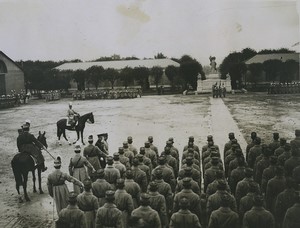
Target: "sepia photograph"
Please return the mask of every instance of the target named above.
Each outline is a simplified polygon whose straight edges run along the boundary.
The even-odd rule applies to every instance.
[[[90,0],[0,0],[0,213],[0,227],[7,228],[264,228],[300,228],[300,31],[299,22],[300,0],[191,0],[187,1],[175,0]]]

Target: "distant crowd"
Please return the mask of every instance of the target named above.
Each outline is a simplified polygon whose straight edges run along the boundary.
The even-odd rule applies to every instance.
[[[11,90],[11,93],[7,95],[1,95],[0,98],[0,109],[8,108],[16,106],[20,106],[20,104],[24,104],[28,103],[28,102],[30,95],[31,94],[26,94],[25,90],[21,90],[20,93],[16,93],[16,91],[15,90]]]
[[[89,90],[77,91],[72,94],[73,99],[75,100],[79,100],[98,99],[116,99],[135,98],[140,97],[142,96],[142,92],[141,89],[107,89],[103,90]]]
[[[272,82],[274,83],[270,83],[270,85],[268,89],[268,94],[291,94],[300,93],[300,82],[292,82],[280,83],[276,83]]]

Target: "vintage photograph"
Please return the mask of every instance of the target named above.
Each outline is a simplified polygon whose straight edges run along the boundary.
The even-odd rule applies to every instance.
[[[243,1],[231,0],[97,0],[88,1],[80,0],[0,0],[0,227],[7,228],[240,228],[300,228],[300,37],[299,20],[300,2],[296,0],[247,0]]]

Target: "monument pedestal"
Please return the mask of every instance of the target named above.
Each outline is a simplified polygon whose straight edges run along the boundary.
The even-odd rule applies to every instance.
[[[231,92],[232,90],[231,85],[231,81],[229,78],[225,79],[220,79],[219,74],[215,73],[214,73],[206,76],[206,80],[204,80],[198,79],[197,86],[197,93],[212,93],[212,86],[217,83],[218,87],[220,84],[221,86],[224,84],[227,92]]]

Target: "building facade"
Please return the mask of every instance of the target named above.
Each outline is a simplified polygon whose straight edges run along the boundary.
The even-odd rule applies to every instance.
[[[0,95],[7,95],[11,93],[11,90],[15,90],[17,94],[18,93],[25,89],[24,73],[22,69],[11,59],[5,54],[1,51],[0,52]]]

